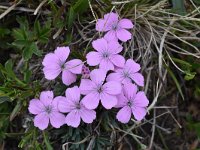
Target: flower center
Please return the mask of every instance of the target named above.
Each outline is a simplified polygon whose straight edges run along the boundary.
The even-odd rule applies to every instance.
[[[119,23],[113,23],[112,28],[112,30],[117,30],[118,24]]]
[[[61,64],[61,69],[64,70],[65,66],[65,64]]]
[[[129,73],[125,71],[124,70],[123,75],[125,78],[129,78]]]
[[[127,102],[127,104],[130,108],[133,104],[130,100]]]
[[[102,84],[101,86],[100,84],[97,88],[98,93],[101,93],[103,90]]]
[[[80,109],[81,107],[80,103],[76,103],[75,105],[76,109]]]
[[[109,57],[109,53],[107,52],[105,52],[102,54],[103,58],[108,58]]]
[[[50,114],[52,111],[52,106],[48,105],[50,106],[46,106],[45,108],[45,112],[48,114]]]

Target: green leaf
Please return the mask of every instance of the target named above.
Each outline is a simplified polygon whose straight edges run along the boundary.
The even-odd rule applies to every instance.
[[[19,24],[20,24],[20,28],[25,29],[23,30],[28,30],[29,24],[27,19],[25,18],[27,17],[17,17],[16,19]]]
[[[172,71],[169,67],[165,65],[166,68],[169,74],[172,78],[181,96],[184,101],[184,96],[180,85],[176,77]]]
[[[53,150],[53,148],[50,143],[47,137],[46,138],[46,134],[43,130],[43,134],[44,140],[47,150]]]
[[[172,0],[173,7],[173,11],[176,13],[181,15],[185,15],[186,14],[186,10],[184,4],[184,0]]]
[[[18,101],[10,116],[10,121],[12,121],[17,115],[21,109],[22,107],[21,101]]]
[[[35,35],[39,35],[41,31],[41,27],[39,21],[37,21],[39,20],[35,21],[34,26],[34,32],[37,34]]]
[[[11,101],[9,97],[5,96],[1,96],[3,97],[0,97],[0,104],[1,104],[7,101],[8,102],[10,102]]]
[[[78,0],[73,7],[73,8],[75,12],[80,14],[84,12],[88,9],[89,5],[88,0]]]
[[[37,39],[41,42],[43,43],[47,43],[49,39],[50,25],[49,27],[48,21],[42,28],[39,21],[35,21],[34,26],[34,34]]]
[[[72,27],[73,23],[77,16],[77,14],[81,14],[87,10],[89,6],[88,1],[89,0],[79,0],[72,6],[71,6],[67,16],[68,16],[67,22],[68,24],[68,28],[70,29]]]
[[[18,145],[19,148],[23,148],[27,142],[28,143],[30,141],[33,135],[30,133],[29,133],[25,136],[24,136]]]
[[[33,53],[38,56],[42,56],[42,52],[39,50],[37,45],[35,45],[37,44],[33,42],[31,46],[32,50],[33,48]]]
[[[49,39],[50,28],[44,28],[40,31],[38,39],[40,42],[47,43]]]
[[[9,60],[5,63],[5,68],[7,75],[11,77],[12,78],[16,78],[16,76],[13,70],[13,63],[11,59]]]
[[[189,73],[191,72],[186,72],[186,74],[184,78],[184,79],[188,81],[194,79],[194,78],[196,74],[196,72],[193,72]]]
[[[23,53],[23,58],[26,60],[28,60],[32,57],[33,53],[37,55],[38,56],[42,56],[42,52],[38,49],[37,45],[33,42],[31,44],[24,48]]]
[[[189,125],[190,129],[194,130],[196,133],[199,139],[200,137],[200,123],[199,122],[197,123],[190,123]]]
[[[184,65],[188,67],[192,67],[192,66],[189,62],[176,58],[172,58],[172,60],[182,65]]]
[[[200,0],[193,0],[196,4],[200,5]]]
[[[24,60],[26,60],[26,61],[30,59],[31,58],[33,53],[32,44],[31,45],[24,48],[23,52],[22,56],[23,55]]]
[[[24,35],[24,31],[19,29],[13,29],[13,32],[12,32],[15,39],[20,40],[26,40],[26,36]]]
[[[30,70],[26,70],[24,74],[24,81],[27,83],[31,82],[30,81],[31,76],[32,72]]]
[[[30,41],[24,40],[15,40],[12,44],[12,45],[23,48],[24,47],[28,46],[32,43]]]
[[[67,21],[68,25],[68,27],[70,30],[73,24],[74,19],[75,21],[76,15],[74,11],[73,7],[70,7],[70,9],[68,13],[68,23]]]
[[[0,27],[0,37],[4,37],[6,35],[10,34],[10,30],[6,28]]]

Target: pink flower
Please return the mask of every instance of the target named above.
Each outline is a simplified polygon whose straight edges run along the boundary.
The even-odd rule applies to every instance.
[[[93,121],[96,117],[96,113],[94,110],[90,110],[86,108],[85,107],[80,100],[80,89],[76,86],[72,87],[74,88],[68,88],[66,91],[66,97],[64,97],[60,96],[59,98],[60,100],[58,106],[59,110],[64,113],[68,113],[68,114],[65,119],[66,124],[73,127],[78,127],[80,124],[81,119],[86,123],[92,123]]]
[[[112,12],[105,15],[104,14],[104,19],[98,19],[97,23],[96,24],[96,29],[97,31],[108,32],[105,34],[105,38],[109,40],[118,39],[124,42],[125,42],[130,39],[131,39],[131,33],[125,29],[129,29],[133,28],[133,23],[128,19],[119,19],[119,18],[118,14]]]
[[[33,99],[31,100],[28,108],[30,113],[36,115],[34,119],[34,126],[35,126],[42,130],[46,129],[48,127],[49,121],[50,120],[51,125],[56,128],[59,128],[64,124],[65,116],[59,112],[58,107],[57,109],[58,102],[57,98],[54,98],[53,100],[53,92],[51,91],[45,91],[40,93],[40,99]]]
[[[122,94],[121,93],[118,97],[118,103],[116,107],[121,108],[119,112],[118,111],[116,118],[117,116],[118,121],[119,121],[123,123],[128,123],[131,117],[131,114],[133,114],[136,120],[142,120],[145,116],[147,111],[146,110],[147,105],[148,107],[149,102],[144,92],[137,92],[137,86],[134,84],[130,83],[126,83],[123,87]]]
[[[116,69],[114,73],[110,73],[107,78],[107,81],[118,81],[124,84],[125,83],[131,82],[134,81],[137,85],[142,86],[144,86],[144,78],[142,74],[137,72],[141,69],[140,66],[140,65],[133,60],[132,59],[128,59],[125,64],[123,68],[121,69]]]
[[[82,67],[82,78],[89,78],[90,76],[90,69],[84,65]]]
[[[94,66],[99,65],[100,69],[103,69],[107,71],[110,70],[114,70],[114,66],[121,67],[123,67],[125,62],[125,61],[124,57],[118,54],[119,53],[122,51],[123,47],[116,41],[112,41],[108,42],[103,38],[99,39],[98,39],[92,42],[92,44],[93,48],[98,52],[89,52],[86,57],[87,58],[87,62],[90,66]]]
[[[113,81],[107,82],[104,84],[103,85],[106,76],[106,72],[104,70],[98,69],[94,69],[90,74],[90,79],[92,80],[86,79],[82,79],[81,82],[80,86],[81,94],[86,95],[82,100],[82,102],[85,106],[85,107],[89,109],[94,109],[98,106],[100,99],[102,104],[106,109],[110,109],[113,107],[117,104],[117,99],[116,95],[120,94],[121,92],[121,85],[119,82]]]
[[[49,80],[53,80],[54,79],[62,72],[62,80],[64,84],[69,85],[75,82],[76,80],[76,74],[81,74],[82,65],[82,61],[78,59],[74,59],[67,62],[66,61],[69,55],[70,51],[69,47],[57,47],[54,53],[50,53],[46,55],[42,63],[44,66],[43,71],[45,75],[45,78]]]

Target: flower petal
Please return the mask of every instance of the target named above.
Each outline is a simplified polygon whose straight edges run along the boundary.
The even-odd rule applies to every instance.
[[[121,94],[117,95],[117,99],[118,101],[116,106],[114,107],[117,108],[121,108],[125,106],[127,106],[128,100],[124,95],[122,92]]]
[[[119,43],[118,41],[110,41],[108,44],[108,51],[112,53],[112,54],[116,54],[120,53],[123,49],[123,48]]]
[[[131,108],[127,106],[126,106],[121,109],[120,110],[117,114],[116,118],[118,118],[116,119],[122,123],[128,123],[131,117]]]
[[[116,13],[111,12],[104,15],[104,20],[106,20],[108,22],[118,22],[119,15]]]
[[[44,58],[42,63],[44,67],[45,66],[57,66],[58,65],[59,67],[60,63],[60,62],[57,56],[53,53],[49,53],[47,54],[46,54]]]
[[[145,108],[132,106],[132,112],[136,120],[141,121],[145,116],[147,112]]]
[[[132,83],[132,80],[128,77],[124,77],[122,81],[122,84],[131,83]]]
[[[107,49],[107,41],[103,38],[99,38],[101,39],[94,40],[92,43],[92,47],[99,52],[101,52]]]
[[[40,101],[46,106],[51,105],[51,104],[53,100],[53,92],[51,91],[43,91],[42,93],[41,91],[40,97]]]
[[[75,87],[69,88],[67,89],[65,93],[67,100],[73,101],[75,103],[79,103],[80,97],[80,88],[79,90],[78,86],[73,86]]]
[[[124,67],[125,63],[125,58],[123,56],[119,55],[113,55],[111,59],[111,60],[115,66],[120,67],[120,68]]]
[[[131,100],[135,98],[137,91],[138,90],[136,85],[131,83],[125,83],[123,87],[123,92],[125,96],[127,99],[131,99]]]
[[[42,112],[44,107],[44,106],[41,102],[40,100],[36,99],[32,99],[29,104],[29,105],[28,109],[31,114],[38,114]]]
[[[125,29],[118,29],[116,32],[117,38],[122,41],[125,42],[131,39],[131,33]]]
[[[99,52],[89,52],[86,56],[87,60],[87,64],[91,66],[95,66],[99,64],[101,60],[101,56],[100,56]]]
[[[96,112],[93,110],[89,110],[85,108],[82,108],[80,111],[80,115],[82,119],[85,123],[92,123],[93,121],[96,117]]]
[[[116,96],[107,94],[108,93],[102,93],[100,96],[101,102],[104,107],[104,108],[109,109],[110,109],[116,105],[117,104],[117,100]]]
[[[65,121],[68,126],[73,126],[71,127],[77,128],[80,124],[81,119],[80,116],[79,111],[75,110],[72,111],[66,116]]]
[[[119,27],[127,29],[129,29],[133,28],[133,24],[131,20],[127,19],[121,19],[118,24],[119,26]]]
[[[54,79],[60,74],[61,70],[61,65],[63,64],[60,64],[60,61],[57,56],[53,53],[50,53],[46,55],[45,56],[42,63],[44,66],[43,71],[45,75],[45,78],[49,80],[53,80]]]
[[[52,112],[50,115],[50,122],[52,126],[56,128],[60,128],[65,122],[65,116],[62,114],[58,112]]]
[[[125,68],[124,66],[125,69],[130,71],[131,73],[135,73],[139,71],[141,69],[140,64],[136,63],[134,60],[130,59],[128,59],[125,64]]]
[[[106,72],[110,70],[114,70],[114,66],[112,62],[109,60],[105,60],[103,59],[100,63],[99,68],[105,70]]]
[[[84,95],[89,94],[93,89],[94,91],[95,86],[94,82],[90,81],[92,80],[86,79],[82,79],[80,84],[80,88],[79,86],[81,93],[82,94]]]
[[[66,99],[66,98],[62,96],[58,96],[54,98],[52,102],[52,104],[54,111],[59,111],[58,106],[59,102],[64,99]]]
[[[93,82],[97,84],[104,82],[104,81],[106,77],[106,71],[102,69],[95,69],[90,73],[90,77]]]
[[[140,73],[135,73],[131,75],[131,79],[138,85],[140,86],[144,86],[144,78],[142,74]]]
[[[75,107],[74,103],[66,99],[66,97],[60,96],[57,97],[53,99],[55,100],[56,98],[58,101],[58,109],[61,113],[62,112],[66,113],[71,111],[71,110],[75,108]]]
[[[116,31],[112,30],[111,30],[107,32],[104,36],[105,39],[109,42],[115,41],[118,42],[117,36],[116,35]]]
[[[58,57],[62,64],[64,64],[69,55],[70,51],[69,47],[57,47],[54,53],[56,53],[54,54]]]
[[[144,92],[141,91],[137,93],[134,100],[134,105],[136,106],[143,107],[147,107],[149,103],[149,101],[146,96]]]
[[[102,32],[108,31],[111,30],[111,26],[108,26],[108,25],[105,19],[98,19],[96,25],[96,30]]]
[[[65,85],[69,85],[75,82],[76,82],[76,75],[67,70],[64,70],[62,74],[62,80]]]
[[[66,61],[65,68],[66,69],[73,73],[74,74],[81,74],[82,73],[82,69],[83,63],[80,59],[75,59],[71,60],[67,62]]]
[[[93,109],[97,108],[97,107],[99,104],[99,99],[100,101],[99,94],[97,92],[93,92],[88,94],[84,97],[83,97],[82,101],[81,101],[84,106],[88,109]]]
[[[104,92],[105,92],[112,95],[116,95],[120,94],[122,89],[121,84],[120,82],[113,81],[110,81],[106,82],[103,86]]]
[[[49,123],[49,118],[46,113],[41,113],[37,115],[36,115],[34,119],[34,126],[40,128],[38,129],[43,130],[47,128]]]
[[[61,72],[61,67],[57,65],[58,66],[53,67],[55,66],[51,66],[45,67],[43,69],[44,74],[46,79],[51,80],[55,79]]]
[[[107,77],[106,81],[116,81],[121,82],[123,79],[119,72],[114,72],[116,73],[110,73]]]

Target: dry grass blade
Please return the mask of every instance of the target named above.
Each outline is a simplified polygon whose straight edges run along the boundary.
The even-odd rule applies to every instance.
[[[19,0],[19,1],[15,3],[11,6],[5,11],[0,15],[0,20],[3,18],[9,13],[13,10],[14,10],[15,7],[23,1],[21,0]]]

